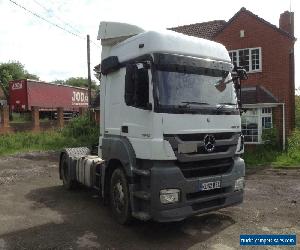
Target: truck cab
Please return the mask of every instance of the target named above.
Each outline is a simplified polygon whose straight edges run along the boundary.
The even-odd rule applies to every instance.
[[[132,217],[144,220],[152,219],[160,222],[179,221],[193,215],[241,203],[243,199],[245,165],[241,156],[243,152],[243,138],[241,134],[241,123],[237,89],[239,77],[232,76],[233,67],[227,49],[221,44],[203,39],[187,36],[171,31],[146,31],[136,26],[118,23],[101,22],[98,37],[102,42],[100,108],[100,135],[97,163],[85,164],[91,176],[90,186],[98,186],[102,197],[109,202],[116,219],[123,224],[129,222]],[[77,169],[84,168],[77,162],[80,157],[88,159],[87,151],[75,161]],[[76,173],[71,176],[72,181],[82,182]],[[63,161],[61,160],[61,175],[63,179]],[[95,178],[97,173],[99,178]]]

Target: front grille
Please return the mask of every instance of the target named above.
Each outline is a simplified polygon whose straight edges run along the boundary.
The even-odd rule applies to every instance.
[[[213,196],[221,194],[224,194],[230,192],[231,187],[224,187],[226,188],[221,188],[209,190],[202,191],[191,193],[186,194],[186,199],[189,200],[197,199],[205,197]]]
[[[214,136],[216,144],[213,152],[208,152],[205,148],[204,142],[204,138],[208,135],[207,133],[185,134],[164,134],[164,139],[168,141],[173,149],[175,154],[178,157],[179,161],[181,157],[186,157],[183,155],[194,155],[200,157],[208,154],[213,155],[211,154],[226,153],[232,156],[233,147],[237,146],[239,134],[231,132],[223,132],[225,133],[220,133],[210,134]],[[183,145],[193,142],[197,143],[197,151],[189,153],[178,153],[179,144]]]
[[[216,146],[213,152],[212,153],[226,152],[231,146],[232,145],[222,145],[220,146]],[[201,146],[197,148],[197,152],[196,153],[198,154],[207,154],[209,153],[205,150],[204,146]],[[191,154],[195,154],[195,153],[191,153]]]
[[[231,158],[227,158],[223,159],[215,159],[202,161],[194,162],[181,162],[177,161],[177,165],[181,170],[185,178],[189,178],[202,177],[214,175],[220,175],[228,172],[231,170],[233,163],[233,159]]]
[[[208,201],[196,203],[192,205],[192,209],[195,211],[200,210],[207,208],[215,207],[216,206],[220,206],[224,204],[226,199],[224,198],[218,198],[220,199],[215,199]]]
[[[203,141],[205,136],[208,134],[206,133],[203,133],[199,134],[177,134],[178,138],[183,141]],[[216,140],[222,140],[231,139],[232,137],[235,133],[231,132],[225,132],[223,133],[217,133],[213,134]],[[173,135],[166,135],[168,134],[165,135],[166,137],[171,136],[175,136]]]

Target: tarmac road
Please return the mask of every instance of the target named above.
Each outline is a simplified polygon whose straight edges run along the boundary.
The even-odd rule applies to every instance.
[[[104,207],[96,193],[86,189],[80,189],[72,192],[64,190],[58,176],[58,170],[57,153],[31,153],[7,157],[0,157],[0,249],[220,249],[224,250],[235,249],[241,249],[239,242],[239,234],[297,234],[298,244],[296,248],[300,249],[300,170],[280,170],[266,169],[254,171],[248,174],[246,179],[245,200],[242,205],[199,216],[195,216],[182,222],[164,224],[152,222],[135,222],[130,226],[121,226],[114,221],[110,213],[109,207]],[[266,248],[261,247],[258,249],[274,249],[270,247]]]

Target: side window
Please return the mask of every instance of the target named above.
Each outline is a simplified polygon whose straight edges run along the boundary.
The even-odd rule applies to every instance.
[[[273,127],[272,120],[272,108],[268,107],[266,108],[262,108],[262,128],[265,129],[271,128]]]
[[[249,49],[244,49],[246,50],[239,50],[239,66],[245,67],[244,68],[248,73],[249,71]]]
[[[149,84],[148,67],[145,65],[141,63],[136,63],[138,64],[129,64],[126,66],[125,87],[125,103],[129,106],[137,107],[138,108],[150,110],[152,109],[151,104],[149,104]]]
[[[237,66],[237,52],[236,51],[233,51],[229,52],[229,55],[231,59],[233,65]]]

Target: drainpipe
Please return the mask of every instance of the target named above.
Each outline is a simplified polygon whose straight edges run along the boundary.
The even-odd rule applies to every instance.
[[[284,151],[286,148],[286,139],[285,124],[285,103],[279,103],[279,105],[282,105],[282,118],[283,122],[282,131],[283,138],[282,143],[282,147]]]

